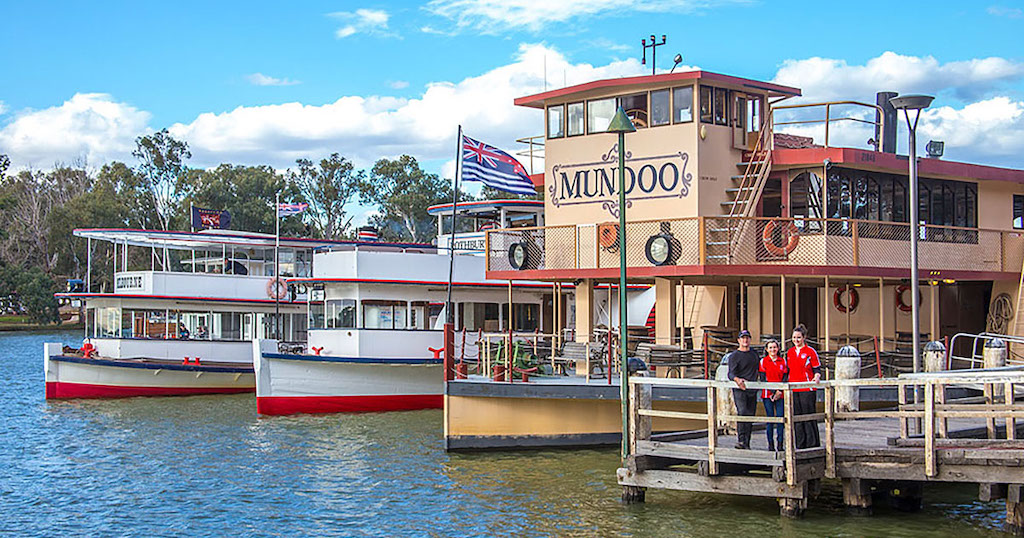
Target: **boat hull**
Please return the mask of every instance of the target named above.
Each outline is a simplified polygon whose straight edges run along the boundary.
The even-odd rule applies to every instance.
[[[119,359],[96,359],[48,353],[45,359],[45,395],[47,399],[118,398],[145,396],[177,396],[207,394],[248,393],[255,391],[255,377],[253,369],[245,365],[234,366],[190,365]]]
[[[431,359],[380,359],[277,354],[263,352],[256,361],[257,389],[257,413],[264,415],[376,412],[443,408],[443,367],[440,361]]]

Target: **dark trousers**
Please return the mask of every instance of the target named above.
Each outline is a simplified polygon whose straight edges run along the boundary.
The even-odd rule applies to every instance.
[[[737,414],[741,416],[754,416],[756,412],[757,390],[750,389],[746,390],[737,389],[733,389],[733,395],[737,410]],[[752,423],[748,422],[737,422],[737,431],[738,443],[745,446],[749,446],[752,428]]]
[[[818,426],[816,421],[807,421],[805,422],[797,422],[794,426],[794,435],[796,448],[808,448],[820,446]],[[816,412],[816,391],[810,391],[794,392],[794,415],[801,415],[812,414]]]
[[[784,450],[783,437],[784,428],[783,424],[777,424],[767,423],[766,428],[767,441],[769,448],[776,448],[779,450]],[[769,398],[762,398],[767,417],[782,417],[784,414],[783,400],[774,401]],[[775,433],[775,438],[773,441],[773,430]]]

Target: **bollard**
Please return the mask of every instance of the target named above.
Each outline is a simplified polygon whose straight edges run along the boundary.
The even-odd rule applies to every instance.
[[[993,338],[985,343],[983,351],[983,364],[985,369],[994,368],[1001,368],[1006,366],[1008,351],[1007,345],[1004,340],[997,338]],[[1003,394],[1003,388],[1002,384],[995,384],[993,385],[986,385],[986,391],[991,390],[992,397],[999,400]]]
[[[850,380],[859,378],[861,369],[861,354],[854,346],[847,345],[837,351],[835,363],[835,380]],[[835,389],[836,406],[839,411],[859,411],[859,387],[847,386],[840,386]]]
[[[718,416],[731,415],[736,415],[736,410],[733,395],[733,391],[729,389],[723,390],[719,389],[717,392],[717,400],[716,404]],[[715,381],[730,381],[728,374],[728,355],[726,355],[715,371]],[[735,423],[730,422],[719,419],[719,426],[724,429],[727,434],[736,432]]]
[[[925,372],[939,372],[946,370],[946,347],[941,341],[933,341],[925,344],[923,356]]]

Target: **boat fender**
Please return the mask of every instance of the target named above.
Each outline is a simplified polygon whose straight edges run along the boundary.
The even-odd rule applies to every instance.
[[[315,355],[320,356],[322,351],[325,348],[322,346],[318,347],[311,347],[311,349],[314,353]]]

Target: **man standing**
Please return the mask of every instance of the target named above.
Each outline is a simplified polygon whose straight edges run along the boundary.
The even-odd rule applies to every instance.
[[[738,350],[734,351],[728,355],[728,377],[735,382],[738,388],[733,389],[733,394],[738,416],[754,416],[756,412],[757,391],[746,387],[746,381],[756,381],[758,377],[760,359],[759,355],[750,349],[751,335],[748,330],[741,330],[738,336]],[[738,422],[737,427],[737,449],[749,449],[752,426],[751,422]]]

